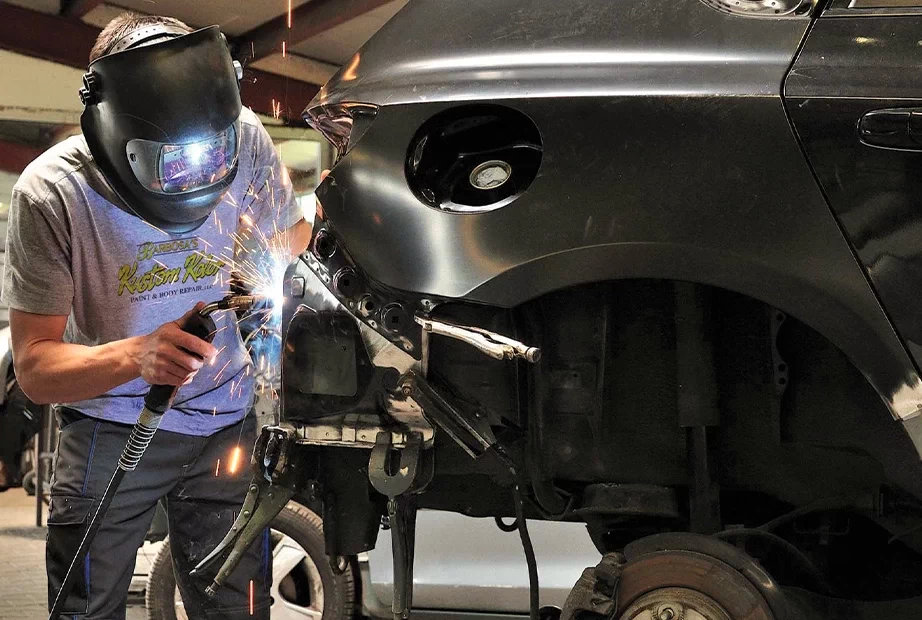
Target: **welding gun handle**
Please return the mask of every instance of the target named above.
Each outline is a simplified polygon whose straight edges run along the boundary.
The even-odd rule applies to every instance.
[[[165,413],[171,407],[179,387],[170,385],[153,385],[145,397],[145,407],[154,413]],[[196,313],[189,316],[180,326],[182,330],[210,343],[214,340],[217,329],[212,317]]]

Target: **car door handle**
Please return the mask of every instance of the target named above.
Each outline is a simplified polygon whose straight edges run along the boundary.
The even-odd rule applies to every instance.
[[[870,146],[903,150],[917,150],[922,151],[922,108],[893,108],[889,109],[874,110],[866,113],[860,119],[858,128],[861,141]]]

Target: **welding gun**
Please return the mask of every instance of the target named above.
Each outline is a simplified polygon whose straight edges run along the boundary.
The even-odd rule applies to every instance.
[[[113,474],[63,580],[49,616],[49,620],[58,620],[77,575],[77,567],[82,565],[90,546],[98,531],[121,482],[127,472],[134,471],[159,427],[163,415],[171,408],[179,387],[170,385],[153,385],[144,398],[144,404]],[[180,326],[182,330],[210,343],[215,338],[216,326],[210,315],[221,310],[244,310],[250,308],[259,299],[255,295],[230,295],[218,301],[206,305],[199,312],[188,316]]]

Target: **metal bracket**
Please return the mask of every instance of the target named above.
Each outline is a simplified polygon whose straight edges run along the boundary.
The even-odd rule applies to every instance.
[[[295,439],[299,444],[359,448],[370,449],[374,447],[380,434],[389,434],[391,443],[394,448],[403,448],[407,446],[411,436],[415,434],[421,436],[423,446],[427,448],[432,445],[435,432],[434,428],[426,423],[420,411],[419,420],[407,420],[398,427],[382,424],[382,418],[374,414],[349,414],[322,422],[299,425],[295,430]]]
[[[411,395],[414,400],[422,405],[427,416],[431,419],[474,459],[478,458],[495,446],[497,440],[486,419],[473,416],[461,410],[452,404],[449,399],[422,377],[411,372],[402,378],[400,386],[403,391]]]
[[[416,480],[419,470],[420,453],[422,448],[422,441],[420,435],[416,433],[410,433],[405,449],[396,455],[391,440],[390,433],[380,432],[377,437],[369,459],[369,479],[374,488],[383,495],[393,498],[411,491]],[[394,459],[399,459],[399,465],[395,466]]]
[[[773,308],[769,308],[769,313],[771,329],[771,349],[773,365],[773,372],[776,391],[779,397],[782,397],[786,391],[789,380],[789,369],[777,346],[779,333],[784,324],[787,319],[787,315],[781,311]]]

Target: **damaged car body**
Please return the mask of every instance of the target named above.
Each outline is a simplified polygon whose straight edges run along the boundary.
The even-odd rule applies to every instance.
[[[575,586],[564,617],[749,619],[872,617],[922,612],[922,399],[918,254],[922,110],[913,70],[921,56],[922,2],[759,0],[692,0],[460,3],[414,0],[380,31],[318,94],[305,116],[337,148],[337,163],[321,188],[312,245],[286,275],[281,424],[262,432],[251,500],[213,562],[257,527],[292,496],[322,512],[328,551],[346,571],[346,558],[374,547],[382,521],[392,529],[395,569],[394,617],[406,617],[411,606],[415,510],[431,508],[514,520],[529,556],[525,518],[583,521],[605,559]]]

